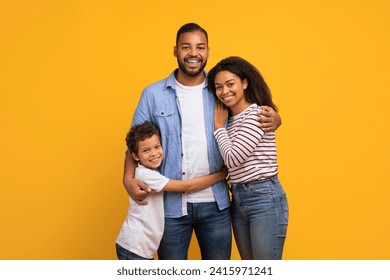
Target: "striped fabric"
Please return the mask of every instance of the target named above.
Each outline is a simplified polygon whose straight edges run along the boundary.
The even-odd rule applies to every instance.
[[[220,151],[229,170],[231,183],[242,183],[265,179],[277,174],[278,170],[275,137],[275,132],[265,133],[257,126],[258,122],[256,120],[258,111],[262,109],[255,104],[253,104],[240,114],[229,118],[227,129],[223,128],[218,129],[214,132]]]

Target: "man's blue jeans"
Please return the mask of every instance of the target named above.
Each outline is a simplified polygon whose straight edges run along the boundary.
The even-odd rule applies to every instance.
[[[202,260],[226,260],[230,259],[232,238],[230,209],[219,210],[215,201],[208,203],[187,203],[188,215],[178,218],[165,218],[165,223],[164,234],[158,250],[158,257],[162,260],[184,260],[188,258],[188,251],[193,231],[194,230],[200,247]]]
[[[278,179],[277,175],[268,179],[246,183],[233,185],[232,192],[232,222],[234,235],[241,258],[246,260],[259,259],[281,259],[287,230],[289,210],[286,195]]]

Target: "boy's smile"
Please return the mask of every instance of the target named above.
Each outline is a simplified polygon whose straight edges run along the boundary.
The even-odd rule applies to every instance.
[[[164,156],[163,150],[161,145],[159,137],[157,135],[153,135],[153,136],[144,140],[139,142],[138,145],[138,150],[137,154],[133,153],[133,155],[134,159],[138,161],[144,166],[151,169],[156,170],[158,169],[161,164],[162,161]]]

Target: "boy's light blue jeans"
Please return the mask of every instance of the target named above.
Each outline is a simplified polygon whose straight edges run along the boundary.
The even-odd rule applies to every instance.
[[[240,184],[234,184],[232,188],[232,220],[234,236],[240,253],[241,259],[250,260],[256,259],[277,260],[282,258],[283,249],[287,230],[289,212],[287,198],[282,186],[279,181],[277,175],[273,177],[263,180]]]

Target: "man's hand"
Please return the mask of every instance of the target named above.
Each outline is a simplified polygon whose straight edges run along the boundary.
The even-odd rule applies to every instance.
[[[139,205],[144,205],[148,203],[144,199],[151,193],[151,189],[148,186],[138,179],[127,177],[129,176],[124,176],[123,181],[123,183],[127,192],[132,199]]]
[[[268,106],[261,106],[262,110],[259,111],[257,121],[259,121],[259,127],[265,132],[274,132],[281,124],[281,119],[277,112],[274,111],[274,109]]]

